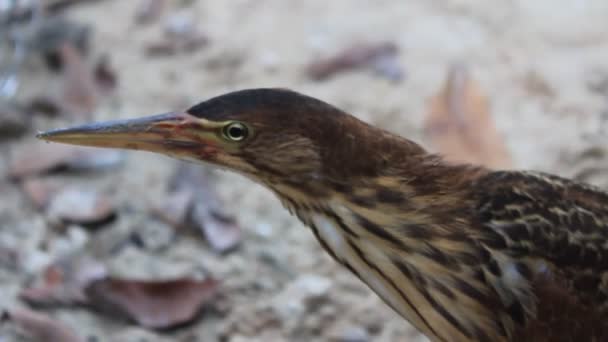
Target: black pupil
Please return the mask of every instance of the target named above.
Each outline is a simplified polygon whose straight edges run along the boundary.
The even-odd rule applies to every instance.
[[[231,138],[236,139],[241,139],[244,137],[245,133],[245,132],[244,128],[240,126],[235,125],[228,128],[228,134]]]

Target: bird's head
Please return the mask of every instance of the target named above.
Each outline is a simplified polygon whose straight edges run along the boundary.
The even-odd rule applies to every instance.
[[[353,178],[373,176],[388,165],[395,156],[400,154],[406,141],[367,124],[322,101],[292,91],[280,89],[248,89],[225,94],[200,103],[183,112],[175,112],[141,118],[95,123],[38,133],[38,138],[49,141],[88,146],[149,151],[183,159],[207,162],[242,173],[265,183],[287,181],[294,184],[316,181],[348,182]],[[410,143],[411,152],[421,152],[417,145]]]

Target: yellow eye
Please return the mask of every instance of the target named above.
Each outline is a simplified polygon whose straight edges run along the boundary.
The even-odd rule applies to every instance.
[[[233,141],[241,141],[247,138],[249,132],[247,126],[239,122],[234,122],[226,125],[223,129],[223,136],[227,139]]]

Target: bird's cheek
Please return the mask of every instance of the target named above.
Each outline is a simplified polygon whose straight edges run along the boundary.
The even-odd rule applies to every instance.
[[[215,159],[218,153],[218,148],[212,145],[204,145],[198,152],[200,158],[204,160],[208,160]]]

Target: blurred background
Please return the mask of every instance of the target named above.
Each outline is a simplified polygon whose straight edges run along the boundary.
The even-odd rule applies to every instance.
[[[328,257],[307,229],[287,213],[272,193],[240,176],[151,154],[70,147],[36,141],[35,132],[95,120],[135,117],[185,108],[222,93],[250,87],[286,87],[327,101],[366,121],[409,138],[450,159],[467,161],[495,168],[534,169],[608,186],[605,122],[608,117],[608,2],[604,0],[516,0],[493,2],[478,0],[336,0],[332,1],[230,0],[225,1],[193,0],[0,0],[0,313],[0,341],[426,341],[354,277]]]

